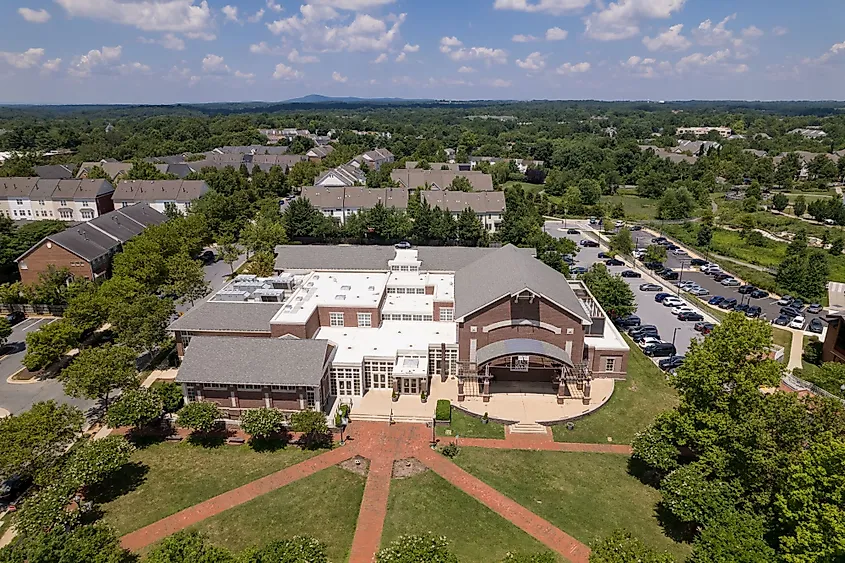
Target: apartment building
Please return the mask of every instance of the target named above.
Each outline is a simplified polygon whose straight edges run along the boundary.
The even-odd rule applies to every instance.
[[[505,209],[505,198],[503,192],[470,192],[448,191],[431,191],[422,191],[422,197],[432,208],[437,207],[450,212],[456,218],[467,208],[472,209],[487,231],[492,232],[498,231]]]
[[[395,169],[391,172],[391,179],[397,182],[405,189],[415,189],[446,190],[457,177],[465,177],[470,183],[474,191],[494,191],[492,177],[488,174],[475,171],[445,170]]]
[[[115,189],[109,181],[100,179],[93,180],[85,179],[49,179],[33,177],[0,178],[0,214],[15,220],[38,220],[49,219],[80,222],[93,219],[113,210],[113,196]]]
[[[379,189],[373,189],[362,187],[322,187],[316,186],[302,188],[301,197],[307,199],[327,216],[334,219],[340,224],[345,223],[347,217],[360,211],[373,208],[380,203],[386,207],[393,207],[403,210],[407,209],[408,201],[408,190],[395,188]]]
[[[172,204],[180,212],[186,212],[193,201],[205,194],[209,189],[208,185],[202,180],[139,180],[135,181],[123,181],[118,184],[113,196],[114,206],[119,209],[141,202],[147,203],[152,208],[160,213],[165,213],[168,204]]]

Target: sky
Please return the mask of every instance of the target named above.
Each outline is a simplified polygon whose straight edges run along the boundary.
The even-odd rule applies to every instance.
[[[582,99],[627,100],[731,99],[740,100],[845,99],[845,11],[839,0],[533,0],[1,0],[0,5],[0,103],[180,103],[246,101],[280,101],[312,93],[339,96],[451,99]]]

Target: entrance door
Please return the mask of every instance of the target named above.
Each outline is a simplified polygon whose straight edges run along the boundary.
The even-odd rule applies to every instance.
[[[401,378],[402,383],[401,388],[403,394],[415,394],[419,393],[419,380],[415,378]]]

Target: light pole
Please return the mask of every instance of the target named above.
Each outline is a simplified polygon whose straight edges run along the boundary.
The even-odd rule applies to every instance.
[[[680,284],[682,283],[683,279],[684,265],[685,259],[680,259],[681,266],[680,268],[680,272],[677,289],[677,294],[679,297],[680,293]]]
[[[675,327],[673,331],[672,343],[673,347],[675,346],[676,334],[680,327]]]

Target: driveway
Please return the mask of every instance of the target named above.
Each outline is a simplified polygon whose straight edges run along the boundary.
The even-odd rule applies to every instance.
[[[637,305],[637,314],[641,319],[643,324],[652,324],[657,327],[662,340],[670,342],[674,341],[678,354],[682,355],[686,353],[692,340],[702,336],[693,329],[695,322],[681,321],[671,314],[670,309],[653,300],[656,292],[644,292],[638,289],[642,283],[651,283],[652,279],[642,278],[623,278],[629,285],[634,293]],[[598,239],[587,221],[568,220],[567,227],[580,230],[581,235],[568,235],[561,222],[546,222],[545,231],[558,238],[568,238],[577,243],[584,238]],[[591,267],[594,263],[605,261],[597,257],[599,252],[606,250],[604,247],[592,248],[578,246],[581,251],[577,254],[575,266]],[[609,266],[608,270],[616,274],[628,269],[644,270],[640,267],[618,266]],[[666,292],[677,294],[677,288],[659,280]],[[585,236],[589,231],[593,236]],[[686,298],[681,292],[681,299]],[[693,305],[689,305],[694,309],[699,310]]]

